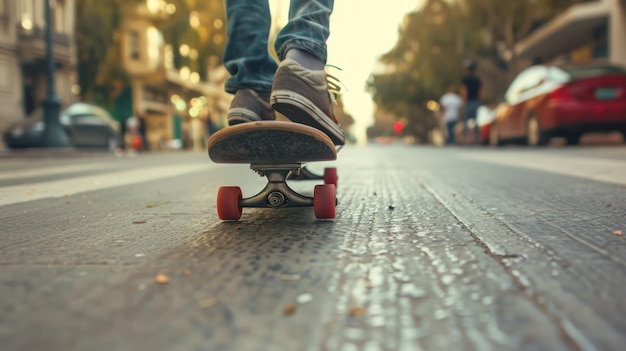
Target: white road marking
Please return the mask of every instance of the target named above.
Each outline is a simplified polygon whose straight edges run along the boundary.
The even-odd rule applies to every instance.
[[[74,165],[56,166],[52,166],[44,168],[39,168],[22,170],[12,171],[6,173],[0,174],[0,181],[11,179],[20,179],[34,177],[50,176],[83,171],[89,171],[109,169],[116,164],[110,163],[108,164],[87,164],[89,165],[82,164]]]
[[[98,190],[150,181],[170,177],[178,176],[197,171],[210,169],[213,165],[207,164],[164,166],[99,174],[47,182],[20,185],[4,187],[0,187],[0,206],[48,198],[55,198],[90,191]],[[49,174],[48,169],[44,173]]]
[[[467,154],[460,157],[477,161],[530,169],[598,181],[622,185],[626,184],[626,162],[618,160],[600,159],[584,157],[574,157],[561,155],[516,153],[505,153],[496,152],[492,153]]]

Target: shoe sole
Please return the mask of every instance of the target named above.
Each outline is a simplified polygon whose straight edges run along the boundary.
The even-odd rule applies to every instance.
[[[270,99],[273,109],[282,114],[293,122],[307,125],[320,130],[326,133],[336,145],[345,145],[344,134],[340,127],[329,117],[324,114],[320,109],[306,98],[299,94],[285,90],[274,90],[271,95]]]

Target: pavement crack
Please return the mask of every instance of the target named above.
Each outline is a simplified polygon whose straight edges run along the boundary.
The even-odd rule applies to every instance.
[[[488,256],[500,265],[509,277],[516,288],[540,311],[555,323],[555,325],[559,325],[563,339],[572,349],[579,350],[595,350],[595,348],[589,348],[589,344],[586,339],[581,339],[576,337],[576,333],[572,333],[573,327],[567,318],[549,310],[541,301],[542,297],[532,287],[532,283],[525,277],[514,270],[507,262],[509,260],[523,258],[524,255],[509,253],[498,253],[494,252],[488,243],[481,239],[467,224],[461,217],[451,204],[447,203],[437,192],[420,178],[419,182],[424,189],[438,202],[459,222],[461,226],[473,239],[476,244],[483,249]],[[522,234],[497,218],[500,224],[505,226],[507,230],[518,235]],[[459,194],[455,194],[454,201],[459,201]],[[567,325],[572,326],[572,328],[563,328],[565,320]],[[535,247],[540,250],[545,251],[543,248]]]

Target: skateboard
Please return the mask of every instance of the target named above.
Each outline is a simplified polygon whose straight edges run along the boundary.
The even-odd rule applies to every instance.
[[[325,168],[323,176],[306,169],[305,164],[311,162],[336,160],[337,152],[333,143],[327,135],[317,129],[301,124],[283,121],[263,121],[239,124],[222,129],[211,136],[208,141],[208,153],[211,160],[216,163],[250,164],[251,170],[267,178],[267,184],[259,193],[251,197],[243,198],[241,188],[237,186],[223,186],[219,188],[217,196],[217,209],[219,218],[223,220],[240,220],[243,207],[261,208],[313,207],[317,219],[335,219],[337,175],[336,168]],[[324,184],[315,186],[313,197],[299,194],[287,185],[287,180],[310,180],[312,179],[323,180]]]

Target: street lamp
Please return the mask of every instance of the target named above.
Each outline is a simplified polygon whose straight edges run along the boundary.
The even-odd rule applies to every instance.
[[[47,98],[43,101],[44,113],[44,127],[42,143],[44,147],[70,147],[71,145],[67,136],[60,122],[60,109],[61,103],[60,99],[56,94],[54,86],[54,78],[55,64],[52,52],[52,36],[50,0],[44,0],[45,10],[45,37],[46,59],[47,91]]]

